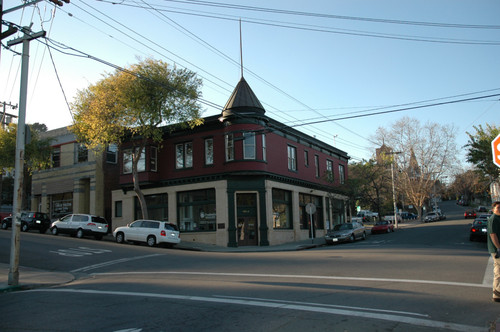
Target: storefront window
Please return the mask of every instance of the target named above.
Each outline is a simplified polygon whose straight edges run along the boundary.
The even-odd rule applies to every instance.
[[[205,190],[200,190],[177,193],[178,219],[179,217],[178,223],[181,231],[216,231],[216,210],[215,189],[207,189]]]
[[[162,194],[146,195],[145,198],[147,207],[148,215],[148,219],[155,220],[164,221],[168,221],[168,194],[164,193]],[[141,207],[139,201],[137,197],[135,197],[135,220],[141,219],[143,218],[142,213]]]
[[[272,189],[273,209],[273,229],[292,229],[293,225],[291,211],[292,211],[291,192],[283,190],[277,189]]]
[[[310,229],[310,216],[306,212],[305,206],[309,203],[313,203],[316,208],[316,212],[312,215],[313,223],[315,229],[324,229],[324,223],[322,201],[322,197],[304,194],[299,194],[300,214],[300,221],[301,229]]]

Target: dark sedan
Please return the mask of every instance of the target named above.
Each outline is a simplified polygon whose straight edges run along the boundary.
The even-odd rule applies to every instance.
[[[481,220],[475,220],[471,226],[470,231],[470,241],[474,241],[478,240],[482,241],[486,241],[487,237],[487,221],[483,220],[479,219]]]

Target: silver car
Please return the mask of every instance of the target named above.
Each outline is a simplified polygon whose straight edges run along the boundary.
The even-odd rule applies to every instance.
[[[55,221],[51,225],[50,230],[53,235],[61,233],[69,234],[78,238],[81,238],[88,235],[93,236],[98,240],[102,239],[103,236],[107,234],[109,225],[105,219],[101,217],[88,214],[69,214]]]
[[[164,243],[171,247],[175,244],[180,243],[180,234],[176,225],[165,221],[149,220],[137,220],[126,226],[119,227],[114,230],[113,235],[117,243],[123,243],[127,241],[134,242],[140,242],[147,243],[148,246],[153,246]]]
[[[329,230],[325,236],[325,240],[327,244],[333,244],[343,242],[353,242],[358,239],[362,239],[362,240],[366,239],[366,231],[365,227],[361,224],[356,221],[349,223],[338,224],[334,226],[333,230]]]

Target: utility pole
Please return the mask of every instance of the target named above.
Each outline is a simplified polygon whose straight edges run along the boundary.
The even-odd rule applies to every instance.
[[[19,283],[19,267],[21,212],[23,193],[25,142],[25,122],[29,64],[29,44],[31,40],[45,36],[46,32],[42,31],[37,33],[31,33],[30,29],[26,27],[22,29],[24,36],[8,42],[8,47],[22,43],[23,47],[22,54],[21,78],[18,125],[17,129],[15,165],[14,192],[13,207],[12,233],[11,242],[10,265],[8,279],[8,284],[16,287]]]
[[[10,121],[8,123],[8,117],[13,118],[17,118],[17,115],[6,113],[6,107],[8,106],[12,109],[17,109],[18,105],[14,105],[10,103],[4,102],[2,102],[3,109],[1,117],[1,126],[4,128]]]

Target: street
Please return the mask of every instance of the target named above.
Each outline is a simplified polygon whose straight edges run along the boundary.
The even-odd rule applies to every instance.
[[[2,312],[0,331],[11,331],[255,331],[489,331],[490,326],[500,318],[500,305],[491,301],[491,265],[485,242],[469,242],[468,228],[472,221],[463,219],[463,209],[452,202],[444,202],[441,207],[448,220],[398,229],[395,233],[368,236],[365,241],[298,251],[274,252],[201,252],[133,245],[122,245],[112,242],[33,233],[22,233],[20,265],[52,271],[69,272],[77,278],[70,283],[53,287],[1,293]],[[9,264],[10,231],[0,231],[0,263]]]

